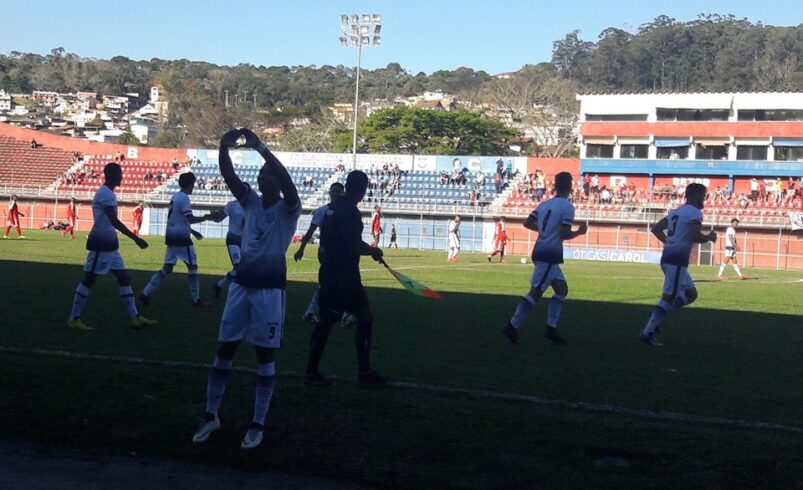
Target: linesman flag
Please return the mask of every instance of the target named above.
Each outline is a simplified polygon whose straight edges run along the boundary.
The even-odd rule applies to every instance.
[[[442,296],[437,292],[419,282],[414,280],[403,274],[393,269],[382,259],[380,261],[391,274],[401,283],[404,288],[413,294],[424,297],[431,298],[437,300],[443,300]]]

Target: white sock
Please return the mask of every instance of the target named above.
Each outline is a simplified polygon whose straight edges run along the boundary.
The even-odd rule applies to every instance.
[[[224,360],[216,357],[209,375],[207,390],[207,403],[206,410],[208,413],[217,414],[224,394],[226,382],[232,370],[233,360]]]
[[[734,263],[733,267],[737,275],[737,276],[742,277],[742,274],[738,265]]]
[[[665,317],[668,312],[673,307],[666,300],[661,299],[658,304],[654,307],[649,320],[642,333],[646,335],[653,333]]]
[[[138,311],[135,302],[133,290],[131,286],[119,286],[119,292],[120,296],[125,306],[127,312],[132,319],[138,316]]]
[[[547,325],[552,328],[556,328],[560,317],[563,305],[565,300],[565,296],[554,294],[553,295],[548,306],[548,312]]]
[[[88,299],[90,289],[86,287],[83,283],[79,283],[75,291],[73,303],[71,311],[70,319],[76,319],[80,317],[82,310]]]
[[[518,329],[525,320],[530,311],[533,309],[535,302],[529,295],[524,295],[520,301],[518,305],[515,313],[510,322],[514,328]]]
[[[318,309],[318,305],[319,295],[320,288],[316,288],[313,294],[309,304],[305,313],[307,315],[311,315],[315,314]]]
[[[275,362],[271,362],[266,364],[259,364],[258,371],[257,382],[255,391],[254,414],[252,421],[263,426],[265,421],[274,389],[276,376],[275,366]]]
[[[725,270],[726,266],[724,263],[720,265],[720,270],[719,268],[718,276],[722,276]]]
[[[197,271],[188,271],[188,278],[190,286],[191,297],[193,302],[197,302],[200,298],[200,289],[198,276]]]
[[[165,269],[160,269],[155,272],[142,292],[147,296],[151,296],[150,295],[159,285],[166,275]]]

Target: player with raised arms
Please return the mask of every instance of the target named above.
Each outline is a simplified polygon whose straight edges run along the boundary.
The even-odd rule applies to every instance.
[[[725,236],[725,252],[720,267],[717,278],[720,280],[725,280],[724,272],[728,264],[732,264],[734,270],[740,280],[744,280],[748,277],[742,273],[738,264],[737,253],[739,249],[737,240],[736,231],[739,221],[736,217],[731,220],[731,225],[727,228]]]
[[[241,444],[242,449],[250,449],[259,446],[263,437],[264,424],[274,389],[276,376],[275,352],[280,346],[285,321],[285,296],[287,269],[285,255],[294,235],[301,210],[301,205],[297,190],[287,170],[254,133],[247,129],[228,131],[221,139],[219,154],[220,172],[233,195],[242,205],[245,217],[242,239],[240,263],[228,293],[220,325],[218,350],[208,379],[206,409],[203,421],[193,437],[195,443],[205,442],[213,432],[221,428],[218,412],[237,349],[242,340],[246,340],[255,347],[258,365],[253,418]],[[261,196],[235,174],[229,151],[241,137],[245,138],[245,146],[256,150],[265,161],[257,180]]]
[[[713,230],[707,234],[702,233],[703,210],[706,193],[706,187],[698,182],[687,185],[685,192],[686,203],[672,211],[667,216],[651,227],[651,231],[664,246],[661,261],[661,267],[664,274],[663,296],[653,310],[650,317],[639,338],[644,343],[653,346],[662,346],[656,336],[656,331],[669,311],[688,305],[695,301],[699,295],[688,271],[689,259],[693,246],[698,243],[715,242],[717,237]]]
[[[117,278],[120,296],[131,319],[133,328],[147,327],[158,323],[140,316],[136,306],[130,278],[118,249],[119,245],[116,230],[132,240],[143,250],[149,246],[144,240],[133,234],[117,217],[117,201],[113,190],[121,183],[123,175],[121,167],[116,163],[108,163],[104,169],[105,182],[97,191],[92,202],[93,226],[88,236],[86,247],[88,253],[84,269],[85,273],[83,281],[76,288],[71,312],[67,323],[68,327],[79,330],[92,330],[80,318],[84,306],[98,275],[104,275],[110,272]]]
[[[544,337],[556,344],[566,344],[565,340],[558,334],[556,329],[568,291],[568,284],[559,265],[563,263],[563,241],[570,240],[587,232],[587,224],[581,223],[576,230],[572,230],[576,208],[568,200],[572,190],[572,175],[567,172],[561,172],[555,176],[556,196],[543,202],[532,212],[524,223],[524,227],[539,234],[532,253],[532,259],[535,267],[529,292],[521,299],[514,314],[509,323],[503,330],[503,334],[514,344],[518,343],[518,331],[535,304],[540,299],[547,288],[552,287],[553,293],[548,307],[547,326]]]
[[[244,211],[238,200],[232,200],[225,205],[223,209],[223,213],[228,219],[228,229],[226,237],[226,245],[231,264],[233,269],[217,282],[212,284],[213,293],[215,298],[219,298],[222,290],[230,284],[236,275],[236,271],[240,261],[240,255],[243,229],[245,222],[245,216]]]

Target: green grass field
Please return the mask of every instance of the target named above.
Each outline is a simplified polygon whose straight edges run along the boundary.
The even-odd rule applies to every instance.
[[[569,346],[555,347],[542,338],[547,302],[537,304],[515,347],[499,334],[528,285],[532,265],[487,263],[483,255],[461,254],[460,263],[447,265],[445,253],[386,250],[389,264],[444,294],[440,303],[408,294],[379,265],[363,260],[363,277],[375,314],[373,366],[399,384],[376,392],[357,389],[353,331],[339,328],[332,333],[321,371],[339,379],[330,389],[305,388],[301,382],[310,327],[299,319],[315,286],[318,270],[313,246],[303,262],[288,264],[287,325],[278,358],[279,382],[268,419],[265,444],[253,453],[238,448],[251,411],[254,375],[244,370],[232,376],[221,413],[224,428],[206,446],[193,446],[190,441],[205,399],[206,366],[213,360],[223,300],[212,301],[210,284],[230,268],[222,240],[199,241],[198,252],[204,296],[214,304],[207,310],[191,310],[187,282],[182,266],[153,294],[153,305],[140,311],[161,323],[148,331],[130,329],[112,276],[98,279],[82,319],[95,330],[83,333],[64,328],[74,288],[82,276],[85,240],[61,240],[56,233],[32,232],[29,240],[0,242],[2,383],[0,439],[30,442],[90,454],[138,455],[253,470],[271,470],[330,478],[371,487],[448,488],[791,488],[803,485],[803,320],[803,272],[747,270],[752,280],[717,282],[715,268],[691,268],[701,294],[696,304],[671,314],[664,323],[661,348],[649,348],[636,339],[661,291],[662,279],[658,266],[578,262],[563,266],[571,288],[559,327]],[[138,292],[160,264],[165,249],[161,237],[151,237],[151,248],[141,251],[122,238],[122,252]],[[255,368],[254,353],[244,344],[234,365]],[[605,455],[625,458],[629,468],[600,466],[596,462]]]

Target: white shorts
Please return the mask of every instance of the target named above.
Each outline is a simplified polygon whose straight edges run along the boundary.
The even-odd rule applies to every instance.
[[[668,264],[660,264],[665,277],[663,288],[663,293],[669,295],[676,297],[682,295],[686,290],[695,288],[695,285],[686,267]]]
[[[126,267],[119,251],[107,251],[101,252],[93,251],[89,251],[84,268],[84,272],[92,272],[99,275],[105,275],[111,270],[125,270]]]
[[[727,258],[736,258],[736,250],[733,248],[728,248],[726,247],[724,256]]]
[[[449,234],[449,247],[451,248],[455,248],[459,249],[460,247],[460,240],[458,236],[453,234]]]
[[[531,281],[531,287],[544,291],[550,287],[553,282],[558,280],[562,281],[566,281],[559,264],[552,264],[541,262],[535,262],[535,267]]]
[[[235,245],[229,244],[231,245],[227,245],[228,255],[229,253],[230,260],[233,266],[237,266],[240,262],[240,245]]]
[[[179,259],[188,265],[197,265],[197,259],[194,245],[188,246],[167,246],[164,262],[166,264],[176,264]]]
[[[256,346],[268,348],[279,348],[283,332],[285,312],[285,291],[280,289],[252,289],[243,287],[237,283],[232,283],[229,289],[220,325],[219,342],[228,342],[246,340]]]

